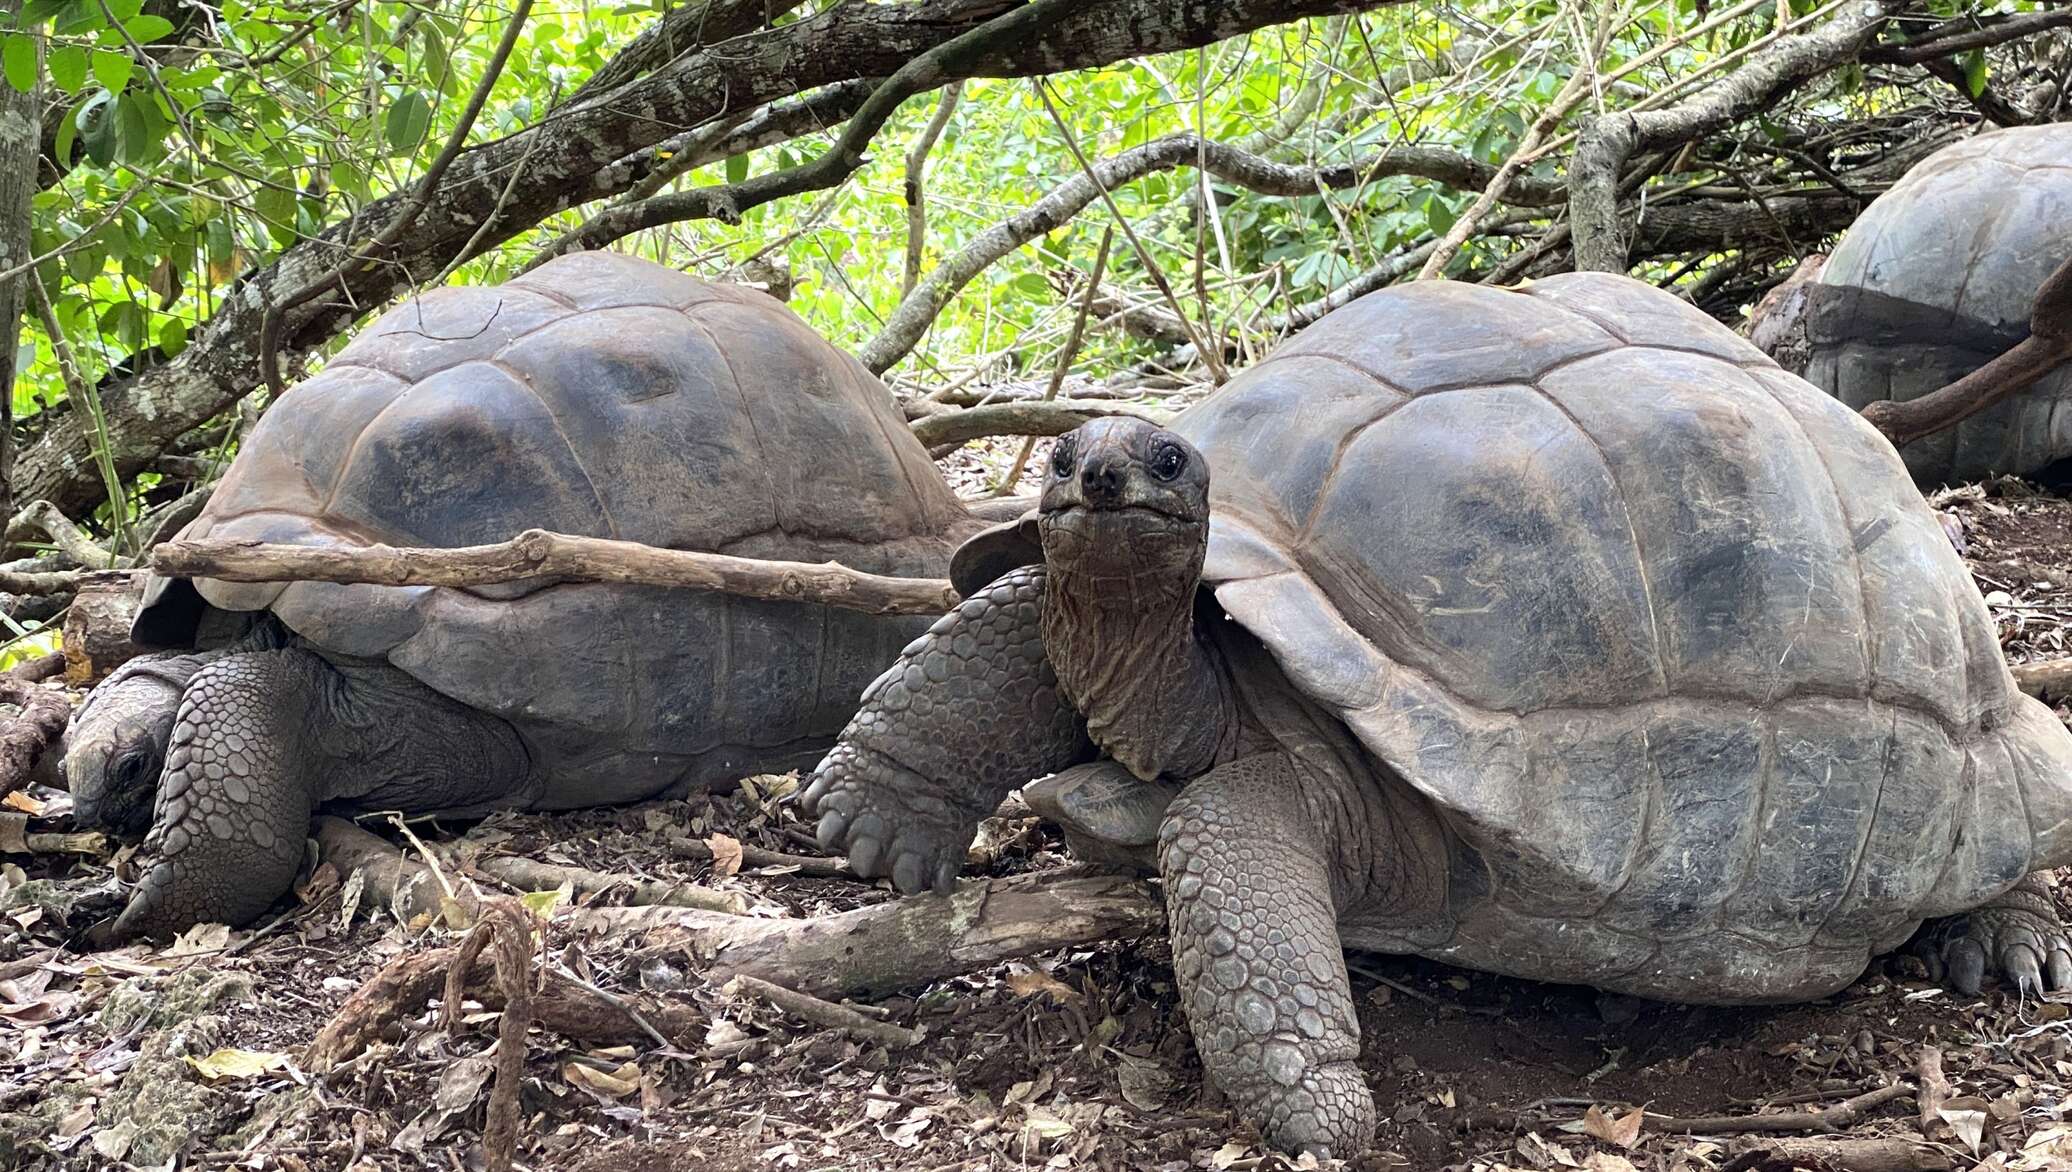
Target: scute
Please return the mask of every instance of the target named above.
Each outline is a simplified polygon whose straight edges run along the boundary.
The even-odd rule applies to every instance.
[[[1809,381],[1857,409],[1877,399],[1915,399],[1969,372],[2026,336],[2032,300],[2042,282],[2069,253],[2060,225],[2072,219],[2072,125],[2056,124],[2001,129],[1963,139],[1928,156],[1864,210],[1827,262],[1808,300]],[[1959,424],[1908,446],[1902,454],[1915,477],[1925,485],[1998,473],[2031,474],[2072,453],[2072,370],[2060,370],[2030,389]]]
[[[614,253],[575,253],[499,286],[437,289],[375,321],[321,372],[283,395],[262,420],[209,505],[184,534],[313,545],[468,545],[503,541],[531,528],[768,558],[841,561],[878,573],[939,573],[958,537],[976,529],[906,427],[885,387],[773,299]],[[292,630],[334,654],[386,658],[448,696],[529,726],[568,763],[562,788],[586,802],[655,792],[657,770],[721,771],[772,758],[767,749],[837,732],[863,686],[923,624],[715,595],[542,580],[473,590],[317,583],[241,584],[202,579],[193,588],[223,610],[270,609]]]
[[[1177,419],[1214,468],[1208,579],[1224,609],[1269,650],[1296,687],[1337,714],[1391,772],[1428,797],[1473,853],[1455,867],[1457,922],[1446,939],[1413,941],[1417,951],[1499,971],[1700,1000],[1762,999],[1830,990],[1928,916],[1975,905],[2034,868],[2072,860],[2072,733],[2012,686],[1980,598],[1890,446],[1866,423],[1671,296],[1622,278],[1558,276],[1513,292],[1428,282],[1374,293],[1335,314],[1339,338],[1419,336],[1418,370],[1444,370],[1453,338],[1468,349],[1461,368],[1498,371],[1487,385],[1403,375],[1373,353],[1355,370],[1280,351]],[[1519,332],[1509,361],[1493,361],[1505,329]],[[1679,949],[1676,939],[1703,935],[1724,942]],[[1545,368],[1520,370],[1519,354],[1543,355]],[[1312,452],[1334,453],[1321,477]]]

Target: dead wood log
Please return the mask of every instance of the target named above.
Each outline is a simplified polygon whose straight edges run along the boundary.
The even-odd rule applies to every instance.
[[[566,884],[579,893],[599,894],[617,888],[627,888],[635,905],[676,907],[737,916],[747,914],[747,896],[737,891],[723,891],[698,885],[656,882],[569,866],[552,865],[516,856],[498,856],[475,860],[475,869],[525,891],[552,891]]]
[[[1947,428],[2029,387],[2072,357],[2072,258],[2068,258],[2043,282],[2032,305],[2030,336],[1963,378],[1929,394],[1905,401],[1880,400],[1864,406],[1862,414],[1898,448]]]
[[[737,975],[726,982],[725,991],[732,994],[754,996],[786,1013],[827,1029],[841,1031],[861,1040],[877,1042],[891,1049],[904,1049],[920,1042],[923,1036],[919,1031],[873,1019],[858,1011],[751,976]]]
[[[97,832],[56,833],[27,831],[29,814],[20,811],[0,810],[0,854],[75,854],[89,856],[107,856],[112,850],[107,836]]]
[[[836,915],[804,920],[774,921],[667,908],[582,908],[567,914],[570,926],[608,931],[649,930],[651,943],[685,947],[704,960],[708,977],[719,982],[741,975],[754,976],[822,999],[874,996],[1042,952],[1116,939],[1132,939],[1164,931],[1163,904],[1146,884],[1131,878],[1068,870],[965,883],[948,896],[911,896]]]
[[[302,581],[469,587],[544,578],[567,581],[610,582],[712,590],[773,600],[814,603],[881,614],[942,614],[960,599],[947,580],[893,577],[864,573],[833,562],[819,564],[749,559],[711,553],[657,548],[624,541],[552,533],[534,529],[499,544],[453,548],[401,548],[380,544],[354,548],[325,548],[236,541],[175,541],[160,545],[153,553],[153,569],[161,575],[249,582]]]
[[[343,880],[357,870],[363,875],[362,899],[392,911],[406,925],[419,915],[437,913],[442,892],[430,867],[405,857],[399,848],[346,819],[326,816],[316,819],[315,832],[320,861],[331,863]]]
[[[6,541],[21,542],[33,539],[34,535],[40,533],[47,537],[56,548],[90,570],[107,570],[115,565],[114,555],[95,542],[51,501],[37,499],[10,519],[6,527]]]
[[[131,626],[141,605],[143,576],[126,571],[101,571],[81,576],[63,628],[62,644],[66,660],[65,681],[71,687],[85,687],[98,682],[123,663],[137,656],[141,651],[130,639]]]
[[[1827,1169],[1836,1172],[1947,1172],[1954,1166],[1948,1155],[1908,1140],[1867,1138],[1765,1138],[1737,1140],[1728,1146],[1734,1157],[1721,1172],[1788,1172],[1799,1169]]]
[[[520,1120],[518,1097],[526,1056],[526,1035],[532,1023],[532,918],[516,900],[504,899],[484,905],[482,916],[461,943],[446,975],[441,1026],[450,1034],[460,1024],[460,1010],[472,966],[485,950],[494,945],[495,986],[504,1003],[498,1026],[494,1081],[486,1108],[483,1143],[486,1172],[509,1172],[512,1166]]]
[[[0,700],[20,707],[20,713],[0,729],[0,797],[26,785],[43,757],[58,741],[69,721],[71,707],[62,692],[11,676],[0,676]]]
[[[2020,690],[2049,704],[2072,697],[2072,658],[2059,658],[2011,666],[2011,671]]]
[[[303,1067],[315,1073],[325,1073],[348,1061],[374,1042],[399,1036],[402,1022],[420,1012],[441,989],[459,954],[456,948],[440,948],[398,957],[387,964],[342,1003],[304,1054]],[[704,1016],[690,1005],[658,1001],[644,994],[609,1000],[549,967],[532,999],[533,1024],[573,1040],[593,1044],[616,1044],[651,1040],[641,1022],[650,1024],[680,1047],[694,1046],[707,1025]],[[487,985],[494,969],[488,961],[477,961],[469,970],[468,981]],[[492,987],[477,997],[488,1007],[499,1008],[503,1001]]]
[[[914,435],[927,447],[962,443],[982,437],[998,435],[1055,436],[1065,434],[1094,419],[1115,416],[1135,417],[1162,424],[1168,421],[1166,413],[1142,406],[1128,406],[1109,401],[1061,399],[1048,401],[1006,402],[935,414],[911,422]]]
[[[50,653],[20,662],[5,673],[14,679],[32,683],[40,683],[60,675],[65,669],[65,657],[61,651]]]

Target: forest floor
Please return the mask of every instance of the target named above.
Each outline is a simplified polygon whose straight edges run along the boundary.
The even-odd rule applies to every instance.
[[[2072,1168],[2072,1017],[2067,1000],[1959,995],[1930,983],[1911,957],[1886,958],[1846,991],[1813,1004],[1749,1010],[1662,1005],[1468,972],[1410,958],[1352,956],[1368,1077],[1383,1115],[1376,1146],[1354,1168],[1707,1169],[1815,1167],[1814,1149],[1844,1168]],[[924,1031],[919,1044],[896,1051],[826,1031],[697,980],[698,959],[631,934],[577,934],[562,915],[548,922],[542,956],[603,989],[673,1008],[669,1044],[586,1045],[536,1027],[525,1051],[519,1166],[580,1172],[851,1168],[925,1172],[1004,1168],[1248,1169],[1282,1167],[1204,1086],[1187,1029],[1175,1012],[1169,953],[1162,943],[1108,944],[1032,958],[879,1001],[889,1021]],[[304,1049],[352,992],[394,958],[454,942],[442,927],[352,909],[333,872],[299,885],[300,902],[248,931],[199,930],[170,946],[81,953],[63,946],[105,901],[120,855],[0,853],[0,1168],[478,1169],[497,1015],[472,1011],[449,1033],[429,1008],[406,1015],[398,1032],[327,1076],[304,1073]],[[431,842],[651,879],[699,881],[742,892],[757,916],[812,916],[891,898],[882,886],[689,860],[662,848],[670,836],[812,854],[783,778],[762,778],[716,797],[560,815],[501,815],[468,827],[415,826]],[[2006,483],[1936,497],[1955,518],[2012,660],[2063,656],[2072,607],[2072,502]],[[996,875],[1059,866],[1065,858],[1054,833],[1030,820],[992,825]],[[0,833],[68,831],[68,797],[37,789]],[[1909,1089],[1928,1047],[1937,1049],[1953,1096],[1923,1125]],[[462,863],[455,881],[498,888]]]

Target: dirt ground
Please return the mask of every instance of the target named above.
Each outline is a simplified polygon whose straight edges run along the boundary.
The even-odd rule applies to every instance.
[[[1032,958],[879,1001],[885,1020],[924,1032],[905,1050],[854,1041],[699,981],[700,959],[632,933],[576,934],[562,907],[548,923],[538,962],[638,1004],[670,1008],[668,1041],[582,1042],[536,1027],[526,1040],[518,1166],[588,1172],[687,1172],[705,1169],[1246,1169],[1280,1167],[1207,1089],[1174,1000],[1169,955],[1162,943],[1108,944]],[[1351,1163],[1358,1169],[1723,1169],[1809,1167],[2072,1169],[2072,1004],[1995,992],[1967,999],[1930,983],[1911,957],[1886,958],[1844,993],[1814,1004],[1742,1011],[1663,1005],[1449,969],[1414,959],[1352,956],[1364,1035],[1363,1064],[1384,1115],[1376,1150]],[[450,1033],[427,1004],[360,1057],[326,1076],[306,1073],[305,1047],[352,993],[389,961],[454,941],[437,923],[399,925],[322,867],[305,879],[296,902],[251,931],[199,930],[171,946],[84,953],[64,946],[108,907],[128,852],[23,853],[9,835],[69,832],[69,798],[35,789],[0,818],[0,1168],[477,1169],[498,1017],[471,1001]],[[470,827],[414,824],[462,888],[498,891],[466,858],[505,853],[645,879],[698,881],[743,893],[756,916],[810,916],[889,899],[883,887],[754,867],[728,875],[731,844],[814,854],[782,778],[762,778],[715,798],[555,816],[499,816]],[[2005,483],[1940,494],[2016,662],[2063,655],[2072,605],[2072,502]],[[1063,865],[1062,845],[1034,820],[992,825],[995,875]],[[1939,1051],[1952,1096],[1923,1128],[1909,1086],[1928,1046]],[[671,838],[707,841],[719,864],[665,848]]]

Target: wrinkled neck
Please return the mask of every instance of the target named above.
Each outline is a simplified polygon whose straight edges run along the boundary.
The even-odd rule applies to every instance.
[[[1058,676],[1062,693],[1086,718],[1090,736],[1103,751],[1141,778],[1199,776],[1217,763],[1223,742],[1234,732],[1234,699],[1222,658],[1196,617],[1197,567],[1166,574],[1113,579],[1052,566],[1045,598],[1043,624],[1046,652]]]

